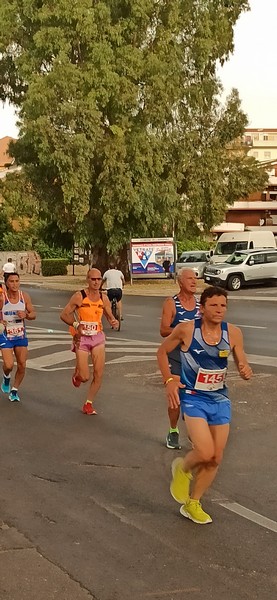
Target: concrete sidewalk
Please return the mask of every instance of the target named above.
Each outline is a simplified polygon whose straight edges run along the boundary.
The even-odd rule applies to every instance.
[[[72,292],[82,288],[86,285],[86,279],[87,267],[79,266],[75,266],[75,275],[72,275],[72,267],[68,267],[68,274],[63,276],[58,276],[44,277],[41,275],[21,275],[20,278],[23,285],[42,287],[48,289],[62,290]],[[127,283],[124,288],[124,295],[157,296],[171,296],[175,294],[179,291],[179,285],[172,280],[161,279],[157,280],[135,280],[133,284]],[[197,280],[197,293],[201,293],[206,286],[202,280]]]
[[[73,580],[71,576],[58,566],[54,564],[41,555],[38,549],[22,534],[15,529],[0,521],[0,600],[95,600],[94,596],[78,582]]]

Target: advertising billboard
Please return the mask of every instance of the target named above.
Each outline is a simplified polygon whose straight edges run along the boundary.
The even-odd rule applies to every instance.
[[[131,240],[130,255],[130,264],[131,278],[158,278],[165,277],[166,273],[163,265],[164,261],[169,261],[168,267],[169,275],[175,272],[174,266],[175,260],[175,244],[173,238],[135,238]]]

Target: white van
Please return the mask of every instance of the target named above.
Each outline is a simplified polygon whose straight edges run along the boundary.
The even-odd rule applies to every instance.
[[[269,231],[254,231],[232,232],[222,234],[219,238],[210,260],[210,263],[222,263],[235,251],[263,248],[276,248],[275,238],[273,232]]]

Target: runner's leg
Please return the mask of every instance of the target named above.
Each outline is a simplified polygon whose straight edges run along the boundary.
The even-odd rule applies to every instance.
[[[11,374],[14,364],[14,358],[13,349],[11,348],[4,348],[6,349],[2,349],[3,369],[3,381],[1,385],[1,390],[5,393],[9,393],[10,391],[10,386]]]
[[[222,459],[224,449],[228,440],[229,430],[229,424],[209,426],[205,419],[191,417],[185,416],[186,423],[190,437],[194,445],[194,449],[185,457],[184,466],[184,470],[191,470],[198,464],[198,468],[194,478],[191,494],[191,499],[199,500],[212,483],[217,473],[219,465]]]
[[[81,350],[76,347],[75,352],[76,350],[76,359],[75,376],[80,382],[84,383],[88,381],[90,377],[90,373],[88,361],[89,356],[89,352],[84,350]]]
[[[26,369],[26,362],[27,358],[28,350],[27,346],[15,346],[14,349],[14,353],[16,357],[17,365],[17,369],[15,375],[13,388],[18,389],[24,377]]]
[[[5,376],[9,376],[13,368],[14,364],[14,358],[13,349],[11,348],[3,348],[2,351],[3,367],[3,371]]]
[[[90,403],[94,403],[93,402],[97,393],[100,388],[102,381],[105,363],[105,344],[101,344],[91,349],[91,354],[93,366],[93,376],[91,384],[88,392],[87,399]]]

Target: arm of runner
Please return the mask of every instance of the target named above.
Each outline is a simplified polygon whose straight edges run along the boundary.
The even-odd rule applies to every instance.
[[[251,378],[253,374],[252,370],[248,362],[246,355],[244,351],[243,342],[243,336],[241,330],[237,327],[233,325],[229,324],[228,326],[229,338],[232,351],[235,362],[239,373],[242,378],[247,380]]]
[[[23,296],[25,301],[25,311],[19,311],[17,312],[18,316],[20,319],[34,320],[36,319],[36,312],[33,305],[30,297],[28,293],[23,292]]]
[[[78,307],[80,307],[82,300],[82,296],[80,292],[75,292],[65,307],[60,314],[60,318],[65,324],[70,325],[77,324],[76,318],[75,316],[75,312]]]
[[[176,408],[180,405],[179,393],[179,389],[185,387],[182,383],[173,377],[170,371],[168,360],[168,353],[174,349],[177,345],[181,344],[186,348],[190,346],[194,326],[194,322],[189,322],[185,323],[182,323],[176,326],[170,335],[163,341],[158,350],[157,356],[159,367],[163,377],[164,384],[166,387],[166,394],[169,408]]]
[[[164,302],[163,304],[161,321],[160,328],[160,334],[162,337],[166,337],[170,335],[171,334],[173,330],[170,326],[173,321],[176,312],[175,305],[175,304],[172,298],[167,298]]]
[[[119,323],[118,320],[115,319],[112,313],[111,308],[110,302],[107,296],[102,296],[103,306],[103,311],[106,318],[110,325],[115,329],[119,327]]]
[[[120,270],[121,279],[122,283],[123,288],[125,284],[125,279],[123,274]]]

